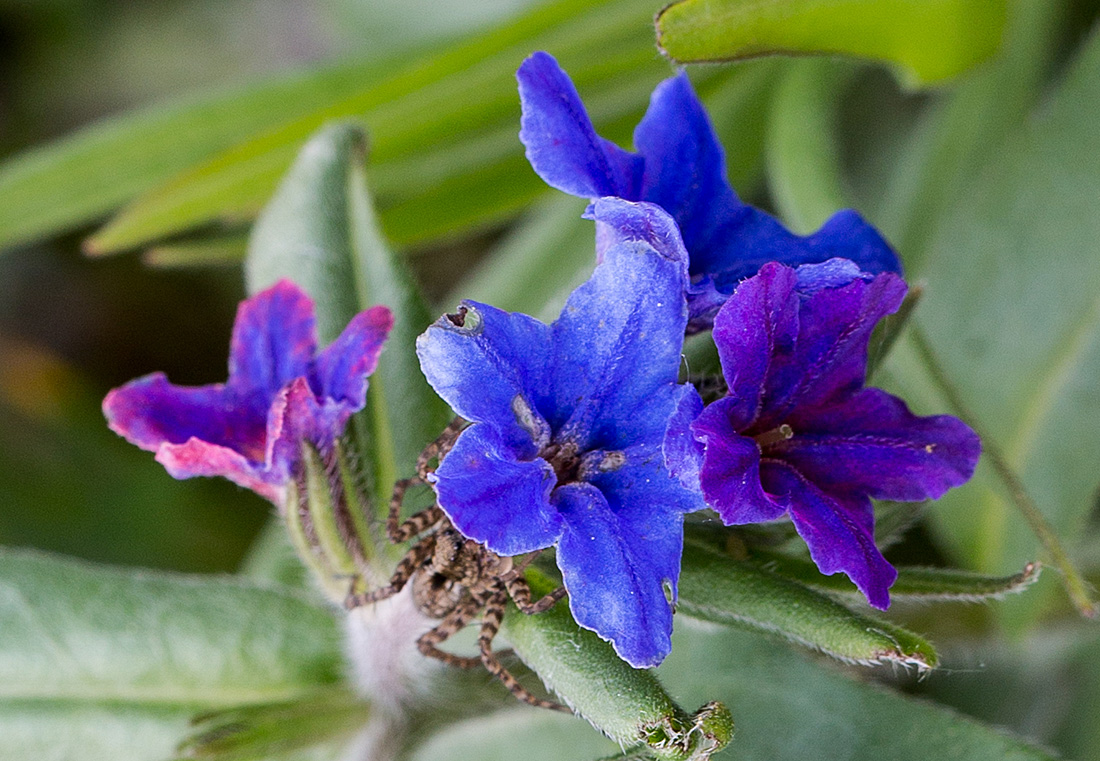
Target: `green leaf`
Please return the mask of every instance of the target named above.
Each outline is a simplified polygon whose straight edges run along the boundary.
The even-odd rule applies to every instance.
[[[260,705],[252,705],[203,714],[192,719],[194,732],[183,741],[178,748],[181,758],[217,761],[251,761],[325,759],[337,760],[344,757],[343,748],[354,735],[362,731],[368,720],[368,708],[362,701],[344,688],[329,688],[304,695],[291,701]]]
[[[773,54],[842,54],[884,61],[893,66],[902,82],[910,86],[929,85],[954,77],[993,55],[999,46],[1006,13],[1006,0],[927,0],[917,3],[906,0],[767,0],[758,3],[747,0],[681,0],[666,7],[657,17],[658,46],[672,59],[680,63],[735,60]]]
[[[1100,279],[1100,260],[1095,256],[1094,242],[1100,238],[1100,221],[1090,208],[1100,188],[1100,125],[1090,115],[1100,93],[1100,37],[1094,35],[1084,47],[1049,106],[1015,133],[1001,151],[968,185],[965,204],[954,206],[938,226],[922,272],[929,282],[924,305],[916,317],[961,399],[996,444],[1057,533],[1066,537],[1081,536],[1100,481],[1093,454],[1100,449],[1100,427],[1095,425],[1095,403],[1100,394],[1100,305],[1094,284]],[[948,494],[932,511],[945,539],[969,567],[1000,574],[1019,567],[1035,553],[1035,540],[988,467],[981,467],[973,482]],[[889,375],[903,388],[923,385],[902,356]],[[1037,595],[1024,598],[1034,611],[1043,603]]]
[[[628,115],[633,122],[644,106],[645,95],[668,68],[654,56],[647,24],[653,10],[651,0],[558,0],[531,9],[508,24],[445,48],[427,59],[413,58],[379,76],[364,79],[361,91],[254,137],[194,167],[134,202],[87,244],[101,254],[123,250],[217,219],[249,217],[262,205],[303,141],[327,121],[354,116],[371,131],[384,228],[398,242],[422,239],[511,215],[545,188],[527,166],[515,136],[519,113],[514,73],[522,58],[537,49],[551,49],[590,96],[588,102],[598,127]]]
[[[775,634],[849,662],[869,664],[890,662],[925,669],[935,667],[937,659],[934,649],[923,639],[895,625],[856,613],[826,596],[784,577],[744,561],[737,561],[706,545],[689,539],[686,543],[680,580],[678,614],[715,623],[730,624]]]
[[[663,681],[677,694],[690,701],[714,695],[736,708],[738,732],[728,754],[742,761],[803,761],[807,759],[845,759],[849,761],[926,761],[930,759],[964,759],[968,761],[1053,761],[1052,756],[1010,735],[924,701],[910,699],[876,685],[852,679],[758,635],[710,627],[698,630],[686,620],[677,622],[672,654],[658,671]]]
[[[0,164],[0,249],[80,225],[106,214],[135,195],[146,191],[196,163],[270,126],[311,111],[362,88],[362,82],[371,78],[378,64],[357,62],[294,75],[264,83],[199,95],[172,103],[153,106],[103,121],[58,142],[17,155]]]
[[[1026,590],[1039,579],[1042,568],[1039,563],[1029,563],[1018,573],[1006,576],[991,576],[964,570],[927,567],[897,567],[898,578],[890,589],[891,600],[956,601],[980,601],[1000,598]],[[854,585],[844,577],[838,574],[827,576],[821,574],[813,563],[807,560],[774,554],[761,555],[756,560],[781,575],[820,589],[856,596],[860,594]]]
[[[322,342],[332,341],[357,312],[373,304],[385,304],[393,311],[396,323],[370,382],[367,409],[358,418],[359,443],[370,467],[376,507],[387,506],[394,479],[411,474],[418,452],[443,429],[451,414],[423,379],[415,353],[415,338],[431,321],[416,286],[400,258],[389,249],[376,227],[364,166],[366,139],[357,125],[337,123],[322,130],[309,141],[254,227],[246,263],[246,279],[251,293],[289,276],[317,301],[318,329]]]
[[[724,706],[705,706],[692,717],[675,703],[650,671],[634,669],[619,658],[609,644],[590,631],[579,627],[572,618],[567,604],[560,603],[548,612],[536,615],[527,615],[510,606],[501,631],[523,661],[536,672],[546,685],[580,715],[622,746],[634,745],[643,740],[655,757],[661,759],[705,759],[728,742],[732,733],[732,722]],[[532,571],[528,575],[537,596],[550,591],[554,585]]]
[[[164,760],[186,732],[186,718],[197,711],[285,700],[337,682],[343,673],[337,630],[330,613],[278,588],[233,578],[174,576],[139,570],[112,569],[26,551],[0,549],[0,706],[0,759],[52,758]]]

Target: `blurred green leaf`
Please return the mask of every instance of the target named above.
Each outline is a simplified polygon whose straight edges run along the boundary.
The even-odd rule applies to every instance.
[[[774,642],[751,633],[712,628],[696,629],[686,620],[678,621],[671,655],[658,671],[663,681],[686,701],[699,700],[712,695],[735,707],[739,731],[726,755],[744,761],[803,761],[807,759],[845,759],[849,761],[927,761],[931,759],[955,759],[969,761],[1054,761],[1052,756],[1010,735],[924,701],[907,698],[874,684],[853,680],[789,648],[775,647]]]
[[[767,143],[767,165],[771,191],[781,215],[795,233],[808,234],[817,230],[837,209],[837,199],[846,198],[836,138],[837,109],[844,84],[855,71],[850,63],[809,59],[789,62],[772,104]]]
[[[451,415],[423,378],[415,354],[415,338],[431,321],[417,287],[400,258],[389,249],[377,230],[366,179],[365,162],[366,140],[359,126],[340,122],[323,129],[309,141],[254,227],[246,263],[246,280],[252,293],[288,276],[310,293],[317,302],[319,336],[324,343],[334,339],[355,313],[374,304],[385,304],[394,312],[395,324],[370,382],[367,409],[357,417],[361,452],[368,457],[376,507],[387,506],[394,479],[410,474],[420,450],[439,433]]]
[[[571,615],[567,603],[562,602],[546,613],[526,616],[511,605],[501,631],[523,661],[537,673],[544,683],[578,714],[623,747],[637,744],[644,738],[654,756],[660,759],[704,759],[710,756],[709,744],[724,746],[729,737],[707,740],[705,727],[713,723],[726,732],[732,732],[732,723],[725,727],[730,713],[722,707],[703,724],[701,712],[692,717],[675,703],[650,671],[631,667],[618,657],[610,645],[594,633],[577,625]],[[538,597],[555,586],[531,570],[528,576]]]
[[[362,82],[373,77],[377,63],[357,63],[336,66],[230,90],[204,94],[167,104],[160,104],[106,120],[52,144],[10,157],[0,165],[0,250],[94,220],[190,166],[265,128],[317,109],[362,88]]]
[[[923,271],[929,281],[925,302],[917,318],[959,396],[999,447],[1055,530],[1065,537],[1080,537],[1100,480],[1094,454],[1100,450],[1100,427],[1095,425],[1096,400],[1100,397],[1100,305],[1094,284],[1100,280],[1100,259],[1094,253],[1100,234],[1100,221],[1091,209],[1100,189],[1100,124],[1090,116],[1100,94],[1100,38],[1094,34],[1075,61],[1049,107],[1021,128],[968,185],[965,204],[954,206],[938,225]],[[1020,565],[1035,553],[1035,541],[987,466],[981,467],[973,482],[948,494],[933,510],[945,540],[970,567],[1000,574]],[[919,376],[904,370],[904,356],[890,376],[904,388],[922,385]],[[1042,602],[1037,594],[1026,597],[1034,610]]]
[[[920,637],[892,624],[855,613],[832,599],[791,580],[745,562],[739,562],[704,544],[690,539],[686,542],[680,581],[679,619],[686,616],[714,623],[730,624],[775,634],[846,661],[867,664],[890,662],[922,669],[934,667],[937,661],[934,649]]]
[[[938,95],[938,100],[922,113],[894,165],[888,185],[871,188],[865,193],[869,214],[896,247],[911,271],[917,271],[943,215],[962,199],[969,184],[985,163],[1000,153],[1009,134],[1021,125],[1041,97],[1049,76],[1063,50],[1061,34],[1070,10],[1068,4],[1043,0],[1011,0],[1004,44],[998,56],[952,89]]]
[[[186,732],[186,718],[196,711],[283,700],[337,682],[343,672],[335,622],[328,612],[278,588],[226,577],[189,577],[101,567],[32,552],[0,549],[0,730],[0,759],[77,758],[88,761],[140,760],[163,761]]]
[[[516,136],[519,109],[513,74],[524,56],[539,48],[552,49],[585,92],[598,126],[640,112],[649,89],[669,68],[653,55],[648,23],[653,10],[651,0],[557,0],[529,10],[508,24],[445,48],[429,59],[414,58],[380,75],[365,79],[361,91],[250,139],[190,169],[134,202],[88,242],[91,250],[102,253],[124,250],[212,220],[253,215],[269,195],[303,140],[328,120],[359,117],[370,130],[380,206],[387,233],[399,242],[424,239],[513,212],[545,188],[525,163]]]
[[[885,61],[893,65],[903,83],[913,86],[934,84],[957,75],[995,54],[1000,44],[1006,13],[1006,0],[927,0],[917,3],[899,0],[681,0],[666,7],[657,16],[658,45],[669,57],[680,63],[735,60],[770,54],[843,54]]]
[[[143,260],[148,266],[166,269],[228,265],[240,265],[245,257],[247,249],[247,236],[243,234],[229,235],[184,241],[163,243],[147,250],[143,256]]]

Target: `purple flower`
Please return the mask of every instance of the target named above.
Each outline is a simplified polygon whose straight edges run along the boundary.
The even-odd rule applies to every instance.
[[[286,486],[301,458],[300,444],[304,440],[325,451],[343,431],[350,415],[364,407],[367,382],[393,321],[389,309],[379,305],[358,314],[333,344],[317,354],[313,301],[292,282],[284,280],[240,304],[233,330],[227,383],[185,388],[169,383],[162,373],[153,373],[109,392],[102,405],[111,428],[139,447],[153,452],[173,477],[223,476],[281,505]]]
[[[636,153],[630,153],[597,135],[572,82],[550,54],[537,52],[524,61],[517,73],[523,115],[520,135],[532,167],[549,185],[572,195],[593,199],[605,196],[655,203],[665,209],[678,225],[690,257],[689,310],[691,331],[709,328],[715,312],[739,281],[756,273],[763,264],[772,260],[792,265],[822,262],[835,257],[849,258],[869,273],[902,272],[899,259],[878,232],[853,210],[836,212],[816,233],[805,237],[792,234],[771,216],[740,201],[727,182],[724,154],[706,114],[685,73],[662,82],[654,91],[648,111],[633,133]],[[605,247],[602,233],[597,232],[597,252]]]
[[[468,301],[430,327],[418,340],[418,354],[427,380],[458,414],[472,421],[433,476],[439,503],[460,531],[502,555],[515,555],[557,545],[557,559],[577,622],[610,641],[620,656],[635,667],[656,666],[670,650],[672,611],[668,595],[675,601],[682,544],[682,513],[702,507],[701,500],[667,472],[662,449],[671,416],[690,387],[676,384],[687,313],[683,289],[686,255],[678,238],[647,234],[650,229],[676,229],[660,208],[606,198],[594,207],[595,218],[608,223],[630,220],[636,224],[612,242],[590,280],[573,292],[559,318],[549,326],[527,316]]]
[[[699,397],[684,398],[665,448],[671,468],[687,483],[699,483],[706,501],[728,526],[772,520],[789,514],[817,566],[825,575],[845,571],[874,607],[889,606],[888,589],[898,575],[874,544],[872,498],[911,501],[935,498],[970,479],[980,454],[980,440],[968,426],[952,416],[916,417],[901,400],[879,389],[864,387],[868,340],[877,320],[897,310],[906,291],[904,280],[893,274],[865,275],[850,261],[837,260],[793,269],[773,262],[739,285],[717,315],[713,331],[729,393],[703,409]]]

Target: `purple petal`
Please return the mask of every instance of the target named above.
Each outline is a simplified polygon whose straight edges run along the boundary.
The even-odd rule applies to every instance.
[[[675,218],[688,251],[704,251],[712,246],[712,238],[730,211],[742,205],[728,184],[724,153],[704,108],[693,90],[686,74],[682,73],[659,84],[652,94],[649,108],[634,132],[634,145],[645,161],[642,185],[642,199],[659,205]]]
[[[664,258],[679,263],[687,280],[688,255],[676,223],[663,208],[652,203],[632,202],[614,197],[597,198],[589,207],[583,216],[600,224],[602,250],[626,243],[645,243]]]
[[[704,409],[702,399],[692,385],[687,384],[680,387],[676,405],[663,444],[663,453],[668,471],[686,488],[697,492],[700,488],[699,479],[703,461],[704,447],[694,436],[691,425]]]
[[[502,555],[513,555],[549,547],[562,532],[562,518],[550,502],[550,494],[556,482],[552,467],[540,458],[528,461],[517,460],[512,449],[491,426],[475,424],[464,431],[431,478],[440,504],[459,531]]]
[[[898,276],[888,273],[877,276],[869,282],[859,278],[842,287],[820,289],[801,300],[798,317],[799,331],[794,353],[781,362],[774,363],[767,385],[768,415],[777,420],[785,419],[789,412],[797,408],[804,409],[826,403],[836,397],[852,393],[862,387],[866,372],[868,341],[878,321],[898,309],[907,291],[906,283]]]
[[[671,650],[672,609],[665,593],[666,583],[674,590],[679,573],[679,560],[682,548],[682,516],[676,512],[654,509],[655,505],[643,504],[615,510],[599,489],[590,484],[574,483],[555,489],[554,500],[564,519],[564,531],[559,542],[557,558],[569,596],[571,610],[577,622],[610,642],[619,656],[636,668],[653,667],[660,663]]]
[[[293,477],[301,457],[301,442],[307,441],[322,451],[328,450],[346,427],[348,419],[357,408],[352,404],[329,399],[318,400],[305,378],[297,378],[281,390],[272,402],[267,418],[267,441],[266,460],[272,473],[281,474],[286,478]]]
[[[550,422],[562,437],[576,442],[583,449],[618,449],[637,441],[662,441],[677,401],[675,388],[680,362],[686,316],[681,262],[666,259],[644,242],[626,242],[612,248],[587,282],[574,291],[553,328],[555,417]]]
[[[870,605],[880,609],[889,607],[889,589],[898,573],[885,559],[874,543],[873,532],[874,517],[870,499],[861,495],[841,495],[820,490],[793,468],[783,463],[767,462],[762,469],[766,487],[769,492],[786,495],[790,502],[790,512],[795,528],[807,543],[812,559],[822,573],[828,575],[843,571],[865,595]]]
[[[156,460],[162,464],[170,475],[179,480],[197,476],[220,476],[253,491],[277,505],[285,503],[285,476],[273,472],[264,464],[251,461],[232,449],[192,438],[182,444],[162,443],[156,452]]]
[[[526,147],[527,158],[537,174],[549,185],[567,193],[585,198],[616,196],[638,201],[638,187],[642,164],[641,159],[598,136],[572,82],[553,57],[544,52],[536,52],[524,61],[517,73],[522,111],[520,140]]]
[[[336,340],[322,351],[316,358],[315,368],[319,383],[319,392],[323,396],[351,404],[356,411],[364,407],[367,384],[367,377],[374,371],[385,340],[393,325],[393,314],[384,306],[375,306],[356,315]]]
[[[472,421],[488,423],[498,430],[517,457],[532,458],[548,439],[550,429],[539,411],[546,408],[545,396],[549,380],[546,366],[550,356],[550,328],[527,315],[507,312],[475,302],[463,302],[457,315],[443,316],[417,339],[417,352],[422,369],[429,383],[456,413]]]
[[[316,345],[314,303],[301,289],[289,280],[281,280],[273,286],[242,302],[238,309],[231,342],[228,386],[242,403],[247,404],[252,416],[263,418],[275,394],[295,377],[308,377]]]
[[[799,298],[796,292],[797,275],[793,269],[777,265],[768,265],[757,275],[740,284],[715,318],[713,334],[729,391],[727,415],[733,428],[741,432],[751,426],[763,409],[768,378],[775,368],[784,366],[794,352],[799,330]]]
[[[695,438],[704,445],[703,465],[700,471],[700,485],[707,504],[716,510],[726,525],[737,525],[774,520],[786,513],[787,503],[782,497],[766,493],[761,481],[761,452],[755,441],[739,434],[730,420],[730,413],[736,406],[726,397],[709,405],[691,426]]]
[[[919,417],[912,414],[903,401],[879,389],[866,388],[830,407],[812,410],[791,421],[795,436],[773,447],[776,455],[789,463],[820,488],[828,492],[860,492],[879,499],[914,501],[939,498],[950,488],[961,485],[972,476],[982,448],[977,435],[960,420],[947,415]]]
[[[130,382],[108,393],[103,403],[103,410],[111,429],[142,449],[157,452],[163,443],[182,444],[193,438],[241,453],[247,460],[264,462],[266,413],[253,417],[249,409],[238,404],[235,395],[222,384],[193,387],[176,386],[167,381],[163,373],[155,373]]]

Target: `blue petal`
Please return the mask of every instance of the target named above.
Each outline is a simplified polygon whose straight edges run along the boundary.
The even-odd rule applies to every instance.
[[[801,263],[825,261],[832,258],[841,258],[851,260],[864,272],[873,274],[892,273],[901,275],[903,271],[901,263],[897,255],[882,235],[857,212],[851,209],[844,209],[833,214],[820,229],[805,240],[811,256]]]
[[[686,317],[681,263],[664,258],[645,242],[626,242],[611,248],[590,279],[572,293],[559,319],[552,325],[554,394],[554,417],[551,422],[562,438],[576,442],[582,449],[619,449],[636,441],[662,442],[677,401],[675,388],[679,367]]]
[[[242,302],[238,310],[231,340],[228,387],[235,393],[240,403],[247,404],[252,416],[263,419],[275,394],[294,378],[308,377],[316,346],[316,337],[313,301],[297,286],[288,280],[281,280],[270,288]]]
[[[686,74],[682,73],[659,84],[652,94],[649,108],[634,132],[634,145],[645,161],[642,185],[642,200],[658,204],[674,217],[689,252],[705,251],[713,247],[712,239],[731,212],[742,206],[727,181],[725,156],[702,104],[694,92]],[[705,271],[696,266],[694,272]]]
[[[564,531],[559,542],[557,558],[569,596],[571,610],[577,622],[611,642],[619,656],[636,668],[653,667],[660,663],[671,650],[672,608],[665,594],[666,583],[675,589],[682,546],[682,516],[677,512],[659,509],[659,505],[641,504],[615,510],[599,489],[590,484],[574,483],[555,489],[554,498],[564,520]]]
[[[827,575],[844,571],[874,607],[885,610],[889,605],[888,590],[897,577],[897,572],[885,559],[874,543],[873,532],[874,517],[870,499],[862,495],[844,495],[820,490],[793,468],[785,464],[769,462],[761,469],[768,492],[786,495],[790,502],[790,512],[795,528],[806,542],[813,560],[821,572]]]
[[[316,389],[321,396],[352,404],[356,410],[364,407],[368,376],[374,371],[384,343],[393,324],[393,316],[389,309],[383,306],[375,306],[356,315],[337,339],[317,356],[315,366],[317,377]]]
[[[463,302],[457,315],[443,316],[417,339],[417,352],[423,372],[435,391],[461,416],[476,422],[485,422],[496,429],[518,457],[531,459],[548,439],[549,429],[541,412],[546,407],[547,365],[550,355],[550,331],[546,325],[526,315],[507,312],[475,302]]]
[[[638,187],[642,164],[641,159],[598,136],[572,82],[553,57],[544,52],[537,52],[523,62],[517,73],[522,111],[520,140],[526,147],[527,158],[538,175],[549,185],[567,193],[585,198],[616,196],[638,201]]]
[[[700,491],[699,476],[703,463],[704,447],[695,437],[691,429],[691,425],[703,410],[703,401],[693,386],[688,383],[680,387],[676,405],[668,427],[662,448],[667,468],[674,477],[678,478],[683,486],[693,491]]]
[[[614,197],[597,198],[587,209],[583,217],[600,222],[601,242],[605,250],[624,243],[645,243],[661,256],[680,265],[685,280],[687,279],[688,255],[676,223],[662,207],[650,203],[629,201]]]
[[[820,488],[828,492],[859,492],[878,499],[915,501],[940,498],[948,489],[965,483],[973,474],[981,449],[979,437],[960,420],[947,415],[920,417],[911,414],[903,401],[879,389],[866,388],[828,408],[810,410],[793,419],[794,437],[773,447],[775,455],[789,463]]]
[[[704,456],[699,476],[701,489],[707,504],[718,513],[727,526],[775,520],[786,512],[787,502],[781,497],[766,493],[761,481],[761,451],[754,440],[740,435],[731,422],[730,413],[735,410],[735,404],[727,397],[709,405],[691,426],[696,439],[704,445]]]
[[[476,423],[464,431],[431,478],[441,506],[458,529],[466,536],[483,543],[495,552],[504,555],[513,555],[549,547],[562,532],[562,519],[550,502],[550,494],[556,482],[552,467],[540,458],[527,461],[517,460],[512,449],[491,426]]]

